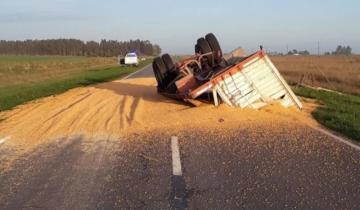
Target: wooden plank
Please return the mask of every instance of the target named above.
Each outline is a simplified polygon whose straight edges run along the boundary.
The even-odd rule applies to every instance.
[[[217,92],[215,88],[212,90],[214,102],[214,104],[216,107],[220,105],[219,104]]]
[[[285,95],[286,96],[287,95],[287,91],[285,89],[281,89],[283,90],[277,92],[270,96],[272,99],[277,100],[281,98],[281,97]]]
[[[264,58],[270,67],[274,72],[275,74],[284,86],[287,91],[294,102],[301,110],[303,107],[302,103],[301,103],[297,97],[293,92],[286,82],[282,77],[277,69],[271,61],[268,56],[265,56]]]
[[[283,87],[281,83],[275,78],[273,77],[274,78],[270,78],[260,82],[257,85],[258,88],[263,90],[263,89],[268,87],[269,86],[277,85]]]
[[[222,88],[220,88],[217,84],[215,87],[216,91],[222,99],[224,101],[225,101],[226,104],[232,107],[234,106],[232,103],[223,91]]]
[[[254,91],[253,91],[246,95],[239,95],[234,97],[234,99],[236,102],[236,104],[240,105],[241,109],[242,108],[246,107],[257,100],[261,99],[261,97],[257,92],[255,89]]]
[[[263,88],[259,90],[264,96],[269,97],[275,93],[281,91],[281,90],[285,90],[284,87],[278,84],[274,84],[272,85],[271,85],[264,87]]]

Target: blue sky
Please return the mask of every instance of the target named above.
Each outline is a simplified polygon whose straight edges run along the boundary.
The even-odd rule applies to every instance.
[[[357,23],[360,19],[360,1],[350,0],[319,0],[315,1],[305,0],[300,1],[286,0],[255,0],[251,1],[233,0],[223,1],[207,0],[183,0],[179,1],[171,0],[105,0],[101,1],[89,0],[0,0],[0,39],[11,40],[59,38],[76,38],[84,40],[94,40],[98,41],[103,38],[120,40],[139,39],[148,39],[154,43],[158,43],[166,52],[175,53],[193,53],[193,46],[197,38],[209,32],[213,32],[218,38],[224,50],[227,51],[240,46],[244,47],[248,52],[256,50],[261,43],[267,50],[285,52],[287,44],[290,49],[308,50],[313,53],[317,52],[317,42],[320,41],[321,52],[333,50],[339,44],[352,46],[354,52],[360,53],[360,28]]]

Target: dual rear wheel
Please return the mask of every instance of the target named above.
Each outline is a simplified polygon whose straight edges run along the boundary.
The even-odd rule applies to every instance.
[[[156,57],[152,63],[154,74],[156,78],[158,84],[158,88],[162,89],[166,89],[178,77],[178,73],[177,73],[175,64],[169,54],[165,54],[160,57]],[[195,46],[195,52],[198,54],[209,54],[205,56],[208,63],[211,67],[218,66],[222,62],[223,58],[223,54],[217,39],[211,32],[204,37],[199,38]]]
[[[210,33],[204,37],[200,38],[197,40],[197,44],[195,46],[195,53],[204,54],[211,53],[212,51],[212,54],[207,56],[206,57],[210,65],[216,64],[214,65],[216,65],[221,63],[223,54],[218,41],[214,34]]]
[[[170,55],[169,54],[165,54],[160,57],[156,57],[153,62],[152,65],[155,77],[160,88],[166,88],[169,83],[176,77],[176,68],[174,63]]]

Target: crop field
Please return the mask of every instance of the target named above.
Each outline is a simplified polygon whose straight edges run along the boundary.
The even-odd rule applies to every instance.
[[[358,141],[360,140],[360,128],[358,125],[360,121],[360,56],[273,56],[271,59],[288,82],[293,85],[301,84],[315,87],[319,87],[337,91],[342,93],[327,91],[305,87],[296,88],[295,91],[297,95],[317,100],[321,105],[312,113],[313,117],[321,124],[346,136]]]
[[[10,109],[20,104],[39,98],[61,93],[72,88],[94,84],[107,81],[121,77],[147,65],[151,59],[141,62],[139,67],[132,67],[118,66],[116,58],[112,57],[108,58],[97,57],[93,58],[85,57],[72,57],[50,56],[0,56],[0,111]]]
[[[271,59],[279,69],[279,70],[290,84],[296,84],[300,83],[316,87],[321,87],[342,92],[360,95],[360,56],[273,56]]]
[[[109,67],[117,65],[116,58],[106,58],[96,57],[92,58],[88,57],[56,56],[0,56],[0,87],[12,85],[27,84],[54,78],[67,78],[75,74],[92,69]]]

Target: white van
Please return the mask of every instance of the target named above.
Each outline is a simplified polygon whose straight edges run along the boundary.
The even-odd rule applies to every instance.
[[[139,60],[137,54],[135,53],[129,53],[127,54],[126,55],[124,60],[124,64],[127,65],[133,65],[137,66],[139,64]]]

